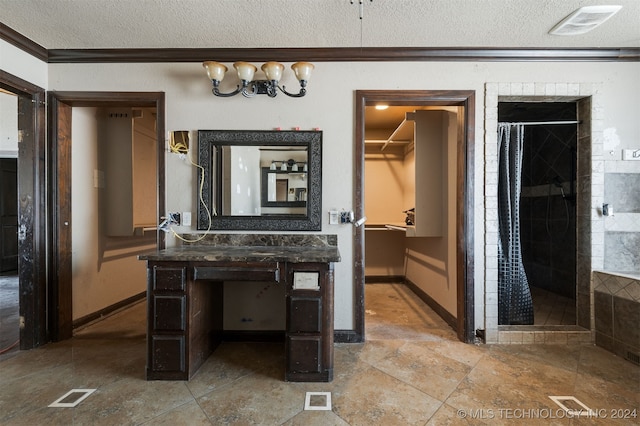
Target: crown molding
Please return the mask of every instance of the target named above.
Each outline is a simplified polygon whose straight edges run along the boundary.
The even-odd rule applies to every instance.
[[[48,62],[48,53],[47,49],[0,22],[0,39],[4,40],[31,55],[45,62]]]
[[[47,63],[125,63],[202,62],[206,60],[216,60],[222,62],[275,60],[285,62],[292,62],[300,60],[319,62],[366,62],[457,61],[579,61],[640,61],[640,48],[519,48],[471,47],[361,47],[319,48],[201,48],[87,49],[47,49],[0,22],[0,38]]]
[[[214,60],[222,62],[247,61],[261,61],[274,60],[284,62],[292,62],[300,60],[319,62],[377,62],[394,61],[399,62],[422,61],[640,61],[640,48],[566,48],[558,49],[536,48],[467,48],[463,47],[449,48],[409,47],[374,47],[354,48],[249,48],[233,49],[229,48],[209,49],[203,48],[193,49],[52,49],[48,51],[49,63],[122,63],[199,62]]]

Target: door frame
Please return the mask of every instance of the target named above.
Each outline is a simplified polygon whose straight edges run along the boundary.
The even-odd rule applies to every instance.
[[[49,265],[50,283],[49,316],[51,339],[57,341],[71,338],[73,331],[72,306],[72,292],[71,235],[72,231],[71,212],[71,111],[72,107],[155,107],[157,115],[156,136],[158,145],[157,154],[157,168],[156,191],[158,217],[165,209],[165,92],[48,92],[48,101],[50,154],[49,163],[50,172],[49,179],[51,226],[49,238],[51,250],[51,259]],[[157,230],[157,246],[160,250],[165,247],[165,233]]]
[[[459,134],[457,152],[457,184],[456,239],[457,303],[456,330],[459,340],[469,343],[475,340],[474,313],[474,196],[475,184],[474,180],[475,142],[475,90],[357,90],[355,94],[356,100],[355,149],[355,217],[365,217],[364,207],[365,149],[365,107],[383,103],[393,106],[455,106],[462,107],[463,113],[458,115],[458,130]],[[365,288],[364,227],[354,227],[354,276],[355,296],[354,300],[355,324],[355,332],[354,341],[365,341]]]
[[[20,336],[20,350],[26,350],[40,346],[48,341],[46,312],[47,282],[46,196],[45,90],[39,87],[7,72],[0,70],[0,87],[18,96],[18,217],[18,257]]]

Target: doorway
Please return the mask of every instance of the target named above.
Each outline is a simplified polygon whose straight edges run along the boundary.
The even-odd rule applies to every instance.
[[[71,187],[72,110],[76,107],[86,110],[104,108],[148,108],[156,113],[155,139],[156,143],[156,166],[157,174],[155,182],[156,217],[165,210],[164,157],[165,152],[164,93],[158,92],[128,92],[124,93],[108,92],[49,92],[49,109],[51,152],[50,164],[51,176],[52,248],[50,276],[51,280],[50,314],[51,334],[53,340],[62,340],[72,337],[74,325],[73,311],[72,228],[72,208]],[[156,231],[155,238],[157,248],[164,248],[165,241],[163,232]],[[94,175],[96,187],[100,186],[101,173],[98,169]],[[99,262],[104,262],[104,258],[99,258]],[[104,245],[98,243],[99,249]]]
[[[457,119],[457,127],[459,134],[456,155],[456,209],[455,213],[456,255],[456,306],[455,327],[458,338],[465,342],[472,342],[474,338],[473,287],[473,173],[475,114],[475,93],[471,91],[357,91],[356,95],[355,178],[355,217],[364,217],[365,159],[365,121],[366,107],[382,103],[392,106],[431,107],[454,107],[458,110]],[[354,232],[355,318],[355,334],[346,341],[364,341],[365,337],[364,317],[365,253],[365,234],[364,227],[356,227]]]
[[[578,139],[577,102],[515,102],[498,102],[498,119],[500,123],[522,123],[522,165],[518,180],[521,191],[519,198],[512,206],[519,204],[520,228],[517,239],[521,246],[521,255],[524,272],[522,279],[528,283],[532,306],[531,310],[532,316],[526,324],[539,326],[576,325],[577,247],[577,155]],[[509,309],[504,302],[506,296],[504,278],[499,281],[499,312],[505,313]],[[500,325],[516,324],[507,320],[508,314],[500,315]],[[499,194],[504,193],[500,188],[506,182],[499,180]],[[500,161],[501,176],[505,162]],[[515,302],[520,297],[511,297]],[[499,215],[505,214],[500,208]],[[512,173],[511,180],[516,179]]]
[[[45,140],[44,125],[45,105],[44,100],[45,90],[11,74],[0,70],[0,90],[17,97],[17,119],[18,147],[13,156],[17,155],[15,171],[17,176],[16,195],[18,204],[17,262],[19,340],[19,348],[24,350],[37,347],[48,342],[46,318],[46,241]]]
[[[17,229],[18,220],[17,211],[18,207],[17,198],[17,158],[3,158],[0,152],[0,357],[18,348],[19,340],[19,306],[18,251],[18,234]],[[17,121],[17,107],[13,112],[14,117]],[[4,95],[0,91],[0,96]]]
[[[13,158],[0,158],[0,273],[5,275],[11,272],[17,276],[18,258],[18,228],[17,177],[17,159]],[[15,113],[17,117],[17,111]]]

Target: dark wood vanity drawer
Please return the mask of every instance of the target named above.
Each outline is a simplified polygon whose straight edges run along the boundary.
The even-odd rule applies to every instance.
[[[290,297],[290,309],[289,313],[290,317],[288,323],[288,332],[293,333],[319,333],[322,329],[322,298]]]
[[[153,327],[155,331],[184,331],[186,328],[186,296],[167,296],[164,295],[160,296],[153,296],[153,306],[154,318]]]
[[[280,282],[280,270],[279,265],[276,261],[275,263],[255,263],[257,264],[248,263],[243,265],[215,266],[194,266],[194,280],[238,281],[249,281]]]
[[[187,276],[186,271],[186,267],[167,267],[153,266],[153,290],[156,291],[170,290],[175,291],[184,291],[186,287]]]

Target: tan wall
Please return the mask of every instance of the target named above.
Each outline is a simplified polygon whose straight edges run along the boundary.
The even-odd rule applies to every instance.
[[[380,225],[398,223],[403,223],[404,219],[403,209],[405,193],[405,168],[402,148],[391,147],[381,151],[381,145],[367,146],[365,158],[365,214],[367,221],[365,236],[365,276],[404,276],[404,232],[398,231],[382,230]]]
[[[98,109],[73,107],[72,115],[72,275],[72,307],[74,320],[96,312],[127,298],[146,290],[146,263],[137,260],[137,252],[155,248],[155,240],[112,238],[107,238],[104,234],[104,210],[99,208],[100,192],[104,189],[96,187],[101,185],[94,180],[94,171],[98,169]]]

